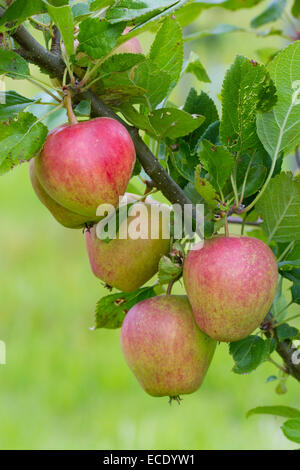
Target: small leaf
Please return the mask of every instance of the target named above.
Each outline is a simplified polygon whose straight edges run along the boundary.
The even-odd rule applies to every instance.
[[[60,31],[67,55],[69,56],[74,53],[74,21],[72,11],[70,5],[54,6],[50,2],[43,0],[47,7],[48,12],[53,22],[58,28]]]
[[[5,74],[9,77],[16,79],[22,79],[30,75],[29,67],[27,61],[18,54],[12,51],[0,48],[0,74]]]
[[[291,11],[292,15],[296,18],[300,18],[300,0],[294,0],[293,5]]]
[[[182,273],[182,266],[181,266],[177,263],[173,262],[169,257],[165,256],[164,256],[160,259],[159,264],[158,277],[160,284],[168,284],[173,281],[174,281],[180,277]]]
[[[38,100],[26,98],[14,91],[9,91],[7,92],[0,92],[0,121],[7,120],[20,112],[30,105],[36,102]]]
[[[150,59],[157,65],[159,69],[168,73],[171,78],[171,82],[170,89],[174,88],[180,76],[183,60],[183,48],[182,31],[175,18],[170,16],[165,21],[157,34],[150,51]]]
[[[148,17],[157,13],[165,8],[181,2],[177,2],[173,0],[160,0],[158,5],[156,0],[145,0],[141,1],[131,0],[119,0],[116,5],[112,6],[108,11],[106,17],[111,23],[115,22],[136,20],[141,17],[148,15]]]
[[[285,341],[287,339],[292,339],[296,337],[298,335],[299,331],[297,328],[292,327],[286,323],[279,325],[276,329],[276,334],[278,338],[278,341],[281,342]],[[300,298],[299,296],[299,300],[300,302]]]
[[[206,140],[202,140],[200,147],[198,151],[198,156],[205,170],[209,173],[212,183],[216,190],[221,191],[223,188],[225,183],[230,176],[234,166],[234,159],[231,153],[226,150],[223,146],[216,146]]]
[[[155,131],[157,136],[164,138],[168,137],[172,139],[175,139],[189,134],[199,127],[203,122],[205,118],[200,115],[192,115],[182,110],[175,108],[164,108],[153,111],[149,116],[149,120],[151,125]]]
[[[185,72],[194,74],[199,81],[207,83],[210,83],[211,81],[205,69],[200,60],[199,56],[193,52],[192,51],[185,67]]]
[[[268,235],[268,241],[275,240],[273,241],[284,243],[296,240],[300,240],[300,182],[293,178],[292,174],[288,173],[281,173],[271,180],[266,190],[256,205],[256,211],[260,214],[264,221],[262,225],[263,229]]]
[[[193,183],[194,179],[195,169],[199,162],[197,156],[192,153],[189,146],[185,141],[181,139],[175,146],[176,148],[173,150],[171,145],[171,159],[174,166],[181,175],[187,180]]]
[[[0,20],[0,31],[4,31],[6,29],[4,25],[8,24],[8,29],[16,26],[21,24],[28,18],[32,16],[46,11],[46,6],[42,0],[15,0],[5,12]]]
[[[300,41],[295,41],[276,55],[268,67],[269,74],[273,80],[276,87],[278,100],[273,109],[265,113],[259,113],[257,117],[257,129],[258,135],[264,147],[272,158],[277,158],[280,152],[294,147],[300,141],[300,121],[299,117],[300,103],[299,97],[300,89]]]
[[[254,28],[258,28],[268,23],[273,22],[279,19],[281,16],[285,8],[286,4],[286,0],[273,0],[263,12],[254,18],[251,22],[251,26]]]
[[[106,56],[117,44],[117,40],[121,35],[125,27],[123,23],[112,25],[108,23],[105,19],[93,18],[88,18],[80,23],[80,31],[78,37],[80,43],[77,52],[83,52],[93,59],[99,59]]]
[[[218,207],[220,199],[220,197],[213,186],[212,185],[208,180],[202,177],[201,176],[201,168],[199,164],[197,168],[196,166],[195,175],[195,188],[200,195],[210,207],[214,209]]]
[[[143,300],[156,296],[155,288],[151,286],[152,287],[143,287],[132,293],[126,293],[120,292],[116,294],[112,294],[101,298],[97,304],[96,311],[95,328],[104,328],[113,329],[121,327],[126,314],[135,304]]]
[[[281,427],[282,430],[285,436],[290,440],[297,443],[300,443],[300,418],[296,418],[298,419],[290,419],[285,422]]]
[[[298,283],[294,283],[291,289],[292,297],[292,302],[300,305],[300,282],[296,282]]]
[[[278,380],[278,377],[273,375],[271,376],[269,376],[266,381],[266,383],[268,383]]]
[[[267,357],[270,353],[270,343],[268,340],[264,340],[256,335],[252,335],[242,340],[230,343],[230,348],[229,346],[230,354],[232,355],[235,362],[235,366],[233,370],[235,373],[240,374],[248,373],[256,369]]]
[[[160,104],[167,94],[172,81],[171,76],[166,72],[159,69],[155,63],[150,60],[146,60],[140,64],[136,67],[134,76],[132,82],[138,87],[145,90],[145,95],[146,103],[150,110],[155,109],[158,104]]]
[[[280,406],[263,406],[254,408],[248,411],[246,415],[247,418],[254,415],[258,414],[262,414],[273,415],[288,418],[300,418],[300,410],[287,406],[282,406],[278,405]]]
[[[227,72],[223,83],[222,92],[222,116],[220,128],[220,134],[221,142],[225,145],[233,152],[246,153],[262,147],[256,131],[256,117],[257,111],[264,109],[269,110],[276,102],[275,88],[264,65],[259,64],[242,56],[237,56],[234,63]]]
[[[35,116],[29,113],[21,112],[17,118],[10,121],[0,123],[0,174],[10,170],[15,165],[24,160],[28,160],[34,157],[42,147],[49,131],[46,126],[40,122],[38,122]]]
[[[76,116],[89,117],[91,113],[91,104],[90,100],[82,100],[76,107],[74,111]]]

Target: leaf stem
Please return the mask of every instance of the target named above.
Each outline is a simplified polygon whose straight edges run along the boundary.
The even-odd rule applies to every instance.
[[[300,314],[295,314],[297,315],[294,315],[277,324],[275,325],[276,327],[277,329],[277,327],[282,325],[283,324],[293,320],[300,317]],[[291,301],[289,305],[291,305],[292,302]],[[287,305],[286,309],[288,307]]]
[[[270,357],[266,360],[274,365],[280,370],[286,374],[287,374],[287,372],[285,368],[279,364],[274,360]]]
[[[280,262],[290,250],[294,246],[295,242],[294,240],[289,243],[289,244],[283,252],[279,257],[277,260],[277,262]]]

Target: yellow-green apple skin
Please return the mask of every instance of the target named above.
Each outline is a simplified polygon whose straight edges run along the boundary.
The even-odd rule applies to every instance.
[[[124,357],[128,365],[145,391],[149,394],[156,397],[167,396],[174,397],[195,392],[201,386],[214,354],[216,342],[200,330],[196,324],[187,296],[169,295],[161,295],[140,302],[130,309],[123,322],[121,333],[121,345]]]
[[[78,229],[83,228],[85,224],[90,222],[87,217],[80,215],[70,211],[59,204],[53,199],[49,196],[40,183],[36,175],[35,171],[34,158],[29,163],[29,171],[31,183],[34,190],[38,198],[51,213],[56,220],[62,225],[67,228]]]
[[[35,172],[40,183],[49,196],[66,209],[89,219],[87,220],[95,220],[98,206],[105,203],[117,206],[119,202],[119,197],[124,194],[131,176],[135,161],[135,149],[131,138],[125,127],[116,120],[109,118],[98,118],[89,121],[85,121],[74,125],[62,125],[50,132],[40,153],[34,160]]]
[[[261,323],[269,311],[276,292],[278,275],[276,259],[271,250],[266,244],[256,238],[246,237],[217,237],[204,242],[203,248],[191,250],[185,259],[183,276],[185,288],[195,316],[196,321],[200,329],[218,341],[231,342],[243,339],[252,333]]]
[[[121,223],[115,239],[111,239],[108,243],[100,239],[97,235],[97,224],[85,232],[87,250],[92,270],[97,277],[109,285],[118,289],[124,292],[132,292],[136,290],[148,281],[158,271],[158,264],[161,256],[168,254],[170,247],[170,237],[167,228],[169,223],[170,213],[169,207],[147,198],[144,202],[139,202],[133,206],[137,211],[136,215],[131,215]],[[130,224],[136,220],[139,217],[141,227],[148,228],[145,234],[148,238],[141,238],[133,239],[130,235]],[[154,217],[151,214],[151,206],[154,205],[162,211],[162,216],[159,220],[159,226],[157,229],[158,238],[152,238],[150,230]],[[129,203],[136,199],[136,195],[126,194]],[[118,233],[125,233],[127,238],[120,238]],[[147,210],[139,212],[139,206],[142,206]]]

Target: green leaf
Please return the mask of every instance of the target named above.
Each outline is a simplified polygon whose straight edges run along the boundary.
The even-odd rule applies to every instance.
[[[234,166],[234,159],[231,153],[226,150],[223,146],[216,146],[210,142],[206,140],[202,140],[199,150],[198,155],[199,159],[205,170],[209,173],[210,177],[210,181],[217,191],[222,191],[226,181],[229,179]]]
[[[292,302],[300,305],[300,282],[295,282],[297,283],[294,283],[291,289],[292,297]]]
[[[91,104],[90,100],[82,100],[76,107],[74,111],[76,116],[89,117],[91,113]]]
[[[261,65],[242,56],[237,56],[234,63],[227,72],[223,83],[222,92],[222,116],[220,128],[220,137],[223,144],[229,147],[231,151],[243,153],[259,148],[261,144],[256,132],[256,114],[258,110],[265,109],[269,110],[274,104],[276,100],[275,95],[275,88],[264,65]]]
[[[297,443],[300,443],[300,418],[296,418],[298,419],[291,419],[286,421],[281,427],[282,430],[285,436],[290,440]]]
[[[164,256],[160,259],[159,264],[158,277],[160,284],[168,284],[173,281],[174,281],[180,277],[182,273],[182,266],[172,261],[169,257],[165,256]]]
[[[299,18],[300,16],[300,0],[294,0],[293,5],[291,11],[292,15],[296,18]]]
[[[174,150],[171,145],[171,159],[174,166],[181,175],[188,181],[193,183],[194,179],[195,169],[199,161],[196,155],[192,153],[188,144],[185,141],[181,140],[174,146]]]
[[[182,31],[177,21],[173,17],[168,17],[165,21],[157,34],[150,51],[150,59],[157,65],[159,69],[168,73],[171,78],[171,82],[170,89],[174,88],[180,76],[183,62],[183,48]]]
[[[195,89],[191,88],[185,103],[183,110],[191,114],[197,114],[201,115],[205,117],[203,124],[190,135],[185,139],[188,141],[191,148],[194,149],[199,140],[203,138],[205,132],[208,131],[208,128],[219,119],[217,109],[215,104],[213,100],[203,91],[198,95]],[[212,140],[208,137],[205,137],[209,140]],[[218,125],[217,130],[218,132]]]
[[[36,102],[37,100],[27,98],[22,96],[14,91],[9,91],[7,92],[0,92],[0,121],[8,120],[10,118],[22,111],[27,107],[32,104]]]
[[[0,31],[4,31],[6,29],[5,26],[8,22],[9,24],[7,30],[19,25],[22,23],[28,18],[32,16],[46,11],[45,3],[41,0],[15,0],[5,12],[0,21]]]
[[[276,55],[274,59],[270,64],[268,68],[270,74],[276,86],[278,99],[277,103],[272,110],[266,113],[259,113],[257,117],[257,129],[258,135],[267,152],[274,158],[277,158],[280,152],[293,147],[299,142],[300,136],[300,98],[300,41],[296,41]]]
[[[65,47],[66,52],[68,56],[74,54],[74,21],[72,12],[71,7],[67,5],[61,6],[52,6],[49,2],[44,0],[45,5],[46,4],[49,15],[60,31]]]
[[[111,22],[129,21],[134,20],[149,14],[154,15],[160,11],[175,4],[182,3],[182,2],[171,0],[160,0],[159,4],[157,4],[157,0],[145,0],[141,1],[135,0],[119,0],[116,5],[112,6],[108,11],[105,17]]]
[[[163,108],[153,111],[149,116],[149,120],[151,125],[155,131],[156,135],[162,138],[168,137],[172,139],[175,139],[189,134],[199,127],[203,122],[205,118],[202,116],[196,115],[192,115],[182,110],[175,108]]]
[[[114,2],[115,4],[115,0],[93,0],[90,6],[90,10],[92,11],[96,11],[100,9],[104,8],[113,4]]]
[[[200,60],[198,55],[193,52],[192,51],[185,67],[185,72],[194,74],[199,81],[207,83],[210,83],[211,81],[205,69]]]
[[[276,329],[276,334],[279,342],[282,342],[287,339],[292,339],[296,337],[298,335],[299,331],[297,328],[292,327],[286,323],[279,325]],[[299,297],[299,302],[300,300],[300,295]]]
[[[0,74],[5,74],[9,77],[16,79],[22,79],[30,75],[29,67],[27,62],[21,56],[14,52],[9,50],[0,49]]]
[[[155,296],[156,294],[154,287],[143,287],[132,293],[126,293],[120,292],[116,294],[112,294],[101,298],[97,304],[96,310],[95,329],[100,328],[114,329],[121,327],[126,314],[135,304],[141,301]]]
[[[283,406],[277,405],[279,406],[263,406],[254,408],[248,411],[246,415],[247,418],[254,415],[261,414],[273,415],[281,417],[290,418],[300,418],[300,410],[287,406]]]
[[[88,18],[80,23],[80,31],[78,37],[80,43],[77,52],[83,52],[93,59],[99,59],[108,55],[113,48],[117,46],[117,39],[121,36],[125,26],[123,23],[112,25],[105,19],[93,18]]]
[[[160,70],[151,60],[146,60],[137,66],[135,70],[135,74],[133,79],[133,83],[138,87],[145,90],[145,95],[146,101],[150,110],[155,109],[158,104],[161,103],[167,94],[170,87],[172,79],[168,73]]]
[[[74,18],[78,20],[78,19],[83,17],[89,14],[90,12],[89,4],[81,2],[72,6],[72,13]]]
[[[214,209],[217,208],[220,200],[220,196],[218,194],[215,189],[209,181],[201,176],[201,167],[199,164],[196,168],[195,173],[195,188],[200,195],[210,207]]]
[[[145,60],[145,56],[142,54],[124,53],[119,54],[115,54],[109,57],[105,61],[102,65],[99,77],[105,76],[112,73],[118,73],[127,71],[131,69],[136,65],[141,62]]]
[[[259,27],[271,22],[278,20],[281,16],[286,6],[286,0],[273,0],[263,12],[251,20],[251,27],[255,28],[259,28]]]
[[[226,3],[222,3],[222,7],[231,10],[237,10],[247,8],[251,8],[261,2],[261,0],[228,0],[224,2]]]
[[[300,240],[300,182],[293,178],[292,174],[288,173],[281,173],[271,180],[267,188],[256,205],[256,211],[260,214],[264,221],[262,225],[263,229],[268,235],[268,241],[273,240],[277,242],[285,243],[296,240]]]
[[[235,362],[235,366],[233,370],[235,373],[240,374],[248,373],[256,369],[267,357],[270,353],[270,343],[268,340],[264,340],[256,335],[252,335],[242,340],[230,343],[229,350]]]
[[[40,122],[38,122],[35,116],[29,113],[21,112],[17,118],[9,121],[0,123],[0,174],[4,173],[23,160],[28,160],[34,157],[42,147],[48,133],[48,130],[46,126]]]
[[[211,36],[218,36],[224,34],[235,32],[244,31],[244,29],[240,27],[234,25],[226,24],[220,24],[215,27],[211,29],[208,29],[200,31],[184,37],[185,42],[203,38]]]

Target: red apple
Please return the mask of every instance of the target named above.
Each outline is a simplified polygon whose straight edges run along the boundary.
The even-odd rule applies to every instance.
[[[146,392],[153,396],[165,396],[176,397],[182,394],[188,394],[197,390],[201,385],[212,359],[216,346],[216,342],[210,338],[197,327],[190,305],[186,296],[164,295],[141,301],[128,311],[122,326],[121,337],[122,350],[127,363],[139,382]]]
[[[276,292],[278,275],[276,259],[269,247],[261,241],[255,238],[245,237],[218,237],[213,239],[205,241],[203,248],[190,251],[185,261],[183,274],[186,291],[194,313],[196,321],[200,329],[216,340],[228,342],[243,339],[253,332],[262,322],[270,308]]]
[[[126,128],[117,121],[110,118],[99,118],[83,122],[73,125],[63,125],[50,132],[46,140],[44,147],[39,156],[35,158],[35,170],[38,180],[49,196],[66,209],[79,215],[87,217],[91,220],[95,220],[97,207],[101,204],[107,203],[117,207],[119,196],[124,194],[132,173],[135,161],[135,149],[131,138]]]
[[[109,285],[125,292],[131,292],[136,290],[148,281],[158,271],[158,264],[161,256],[168,254],[170,247],[169,221],[170,215],[170,211],[169,207],[147,198],[145,202],[139,202],[132,206],[136,211],[136,215],[131,215],[120,224],[119,231],[115,239],[110,240],[108,243],[97,237],[97,225],[94,226],[85,233],[87,249],[92,270],[95,275]],[[145,232],[146,239],[141,237],[133,239],[130,234],[130,224],[140,220],[141,230]],[[152,217],[151,206],[154,206],[160,210],[162,215],[159,221]],[[157,230],[157,238],[151,238],[151,223],[158,225]],[[137,200],[137,195],[126,194],[127,200],[127,204]],[[119,236],[124,230],[127,238],[122,239]]]

